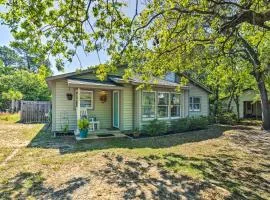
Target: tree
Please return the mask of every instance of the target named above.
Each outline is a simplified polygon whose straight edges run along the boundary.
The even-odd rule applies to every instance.
[[[269,19],[269,4],[262,1],[216,1],[212,0],[208,1],[161,1],[157,0],[150,3],[148,7],[141,13],[139,24],[130,35],[130,39],[124,47],[123,55],[131,59],[135,52],[141,52],[143,60],[146,61],[139,71],[146,72],[153,75],[162,75],[166,69],[162,69],[158,66],[165,66],[169,70],[178,70],[182,71],[195,69],[199,67],[203,70],[208,70],[214,66],[224,56],[229,59],[245,62],[241,70],[251,73],[256,81],[261,97],[263,116],[263,127],[270,130],[270,110],[265,80],[269,75],[269,68],[270,64],[269,59],[269,38],[270,34],[267,22]],[[139,45],[133,41],[140,41]],[[261,21],[257,16],[261,16]],[[153,41],[152,45],[149,41]]]
[[[7,12],[1,15],[4,22],[12,27],[12,31],[16,40],[22,42],[31,44],[31,52],[41,52],[42,58],[49,53],[54,56],[58,56],[57,62],[60,69],[63,63],[63,58],[70,60],[76,55],[77,48],[82,47],[86,52],[94,51],[98,53],[101,48],[106,49],[112,60],[109,66],[111,70],[122,64],[128,64],[127,74],[136,73],[141,73],[145,80],[152,76],[162,76],[168,71],[175,71],[180,72],[191,71],[197,68],[207,71],[224,58],[240,60],[246,64],[241,66],[244,70],[253,75],[261,96],[263,115],[263,125],[264,129],[270,129],[270,110],[265,82],[269,77],[269,39],[270,35],[269,30],[270,10],[268,1],[260,0],[252,1],[248,0],[238,1],[216,0],[201,0],[197,1],[191,0],[166,0],[156,0],[148,1],[140,13],[138,7],[138,0],[137,0],[133,18],[129,18],[122,13],[121,9],[125,4],[114,0],[78,1],[68,0],[60,3],[54,0],[30,1],[19,0],[7,4]]]
[[[4,64],[7,68],[22,69],[26,69],[31,71],[36,72],[41,65],[45,65],[49,70],[51,66],[49,59],[42,60],[41,57],[42,57],[39,52],[30,53],[30,46],[28,46],[32,44],[27,44],[27,47],[24,43],[16,42],[16,41],[11,43],[12,48],[5,46],[0,46],[0,60],[2,60]]]
[[[13,113],[15,110],[15,101],[17,100],[21,100],[23,97],[22,93],[20,91],[12,90],[14,89],[9,89],[8,92],[3,92],[2,95],[2,99],[11,101],[11,112]]]
[[[5,66],[11,66],[16,67],[23,66],[23,60],[16,52],[16,51],[6,46],[0,46],[0,60],[2,60]]]
[[[13,94],[17,94],[14,91],[20,92],[23,96],[24,101],[25,100],[42,100],[47,101],[45,100],[50,100],[51,96],[50,92],[49,90],[45,79],[52,73],[44,66],[41,66],[38,71],[37,73],[31,72],[27,70],[13,70],[11,73],[7,74],[2,74],[0,77],[0,93],[2,96],[0,95],[0,109],[5,109],[5,103],[7,100],[11,100],[13,99],[10,97],[14,97]],[[13,100],[17,100],[19,99],[14,98]]]

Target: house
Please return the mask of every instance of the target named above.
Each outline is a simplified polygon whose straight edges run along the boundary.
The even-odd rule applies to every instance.
[[[139,129],[150,120],[157,119],[169,121],[189,116],[209,116],[209,100],[208,96],[210,92],[206,87],[191,79],[188,85],[181,87],[180,93],[175,90],[179,85],[179,77],[174,73],[168,73],[164,79],[153,78],[150,84],[152,85],[152,91],[148,91],[143,89],[136,89],[139,85],[143,83],[139,76],[130,78],[126,81],[119,75],[109,75],[104,81],[100,81],[95,75],[94,70],[85,70],[85,71],[69,73],[53,76],[46,79],[52,93],[52,131],[77,130],[77,121],[84,115],[90,116],[92,121],[96,121],[99,127],[95,126],[95,128],[106,129],[118,129],[122,131],[132,130],[136,128]]]
[[[260,100],[259,95],[255,90],[251,89],[245,89],[239,98],[239,117],[242,118],[255,118],[260,119],[262,116],[262,111],[261,104]],[[235,102],[233,101],[231,101],[231,108],[230,108],[237,116],[237,107]],[[229,102],[229,98],[225,98],[224,100],[223,98],[223,108],[226,109],[227,109]]]

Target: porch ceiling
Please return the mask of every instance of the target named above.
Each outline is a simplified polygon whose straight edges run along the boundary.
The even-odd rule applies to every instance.
[[[91,88],[104,89],[119,90],[123,89],[123,86],[116,84],[112,82],[106,81],[91,80],[81,79],[67,79],[67,82],[69,87],[78,88]]]

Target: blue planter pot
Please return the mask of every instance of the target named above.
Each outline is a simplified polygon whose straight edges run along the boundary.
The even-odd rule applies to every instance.
[[[88,129],[81,129],[80,132],[80,137],[82,138],[86,138],[88,134]]]

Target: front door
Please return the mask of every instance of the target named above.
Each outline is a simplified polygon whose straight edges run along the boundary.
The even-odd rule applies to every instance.
[[[119,91],[113,91],[113,127],[118,128],[119,128]]]

